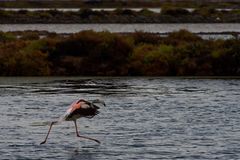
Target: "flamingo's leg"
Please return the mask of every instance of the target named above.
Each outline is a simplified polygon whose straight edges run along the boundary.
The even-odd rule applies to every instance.
[[[84,136],[79,135],[79,132],[78,132],[76,120],[74,122],[76,130],[77,137],[83,138],[87,139],[92,140],[100,144],[100,141],[96,139]]]
[[[56,122],[51,122],[50,127],[46,136],[45,140],[39,144],[42,144],[46,143],[48,137],[52,127],[55,123]]]

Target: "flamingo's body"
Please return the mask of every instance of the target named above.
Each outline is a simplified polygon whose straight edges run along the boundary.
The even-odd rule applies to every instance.
[[[91,102],[81,99],[71,104],[69,108],[66,112],[62,117],[60,117],[58,121],[55,121],[51,122],[50,127],[46,136],[45,140],[39,144],[43,144],[46,143],[47,139],[53,125],[59,123],[63,121],[73,121],[75,125],[77,137],[83,138],[95,141],[95,142],[99,143],[101,142],[97,140],[89,137],[81,136],[80,137],[77,127],[76,119],[77,121],[77,119],[82,117],[91,118],[98,114],[99,113],[98,109],[100,108],[94,104],[96,104],[99,103],[104,105],[105,107],[105,103],[104,102],[99,100],[95,100]]]

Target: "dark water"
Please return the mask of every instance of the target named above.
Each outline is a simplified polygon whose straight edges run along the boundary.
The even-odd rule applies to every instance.
[[[78,77],[66,78],[0,78],[0,151],[1,159],[82,159],[86,160],[103,159],[107,159],[111,160],[116,159],[196,159],[240,159],[240,80],[236,79],[199,79],[177,78],[76,78]],[[81,134],[99,139],[102,143],[99,145],[91,141],[80,139],[76,137],[73,122],[66,122],[54,127],[48,141],[45,145],[38,145],[43,140],[48,129],[46,122],[54,119],[62,115],[69,105],[78,98],[92,99],[99,98],[104,100],[108,106],[101,108],[101,113],[92,119],[78,119]]]

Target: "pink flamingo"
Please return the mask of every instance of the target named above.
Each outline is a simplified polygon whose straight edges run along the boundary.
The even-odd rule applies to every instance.
[[[105,106],[105,104],[103,101],[96,99],[98,100],[94,100],[91,102],[81,99],[71,104],[69,108],[63,116],[59,118],[59,120],[51,122],[49,129],[44,141],[39,144],[43,144],[46,143],[47,140],[50,132],[53,125],[57,124],[63,121],[73,121],[75,125],[77,137],[83,138],[95,141],[95,142],[100,143],[100,141],[96,139],[84,136],[79,135],[79,134],[76,121],[79,118],[84,117],[88,118],[92,118],[99,113],[98,109],[100,108],[94,104],[101,104]]]

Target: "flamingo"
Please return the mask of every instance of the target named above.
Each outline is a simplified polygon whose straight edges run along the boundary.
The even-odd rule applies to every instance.
[[[104,101],[98,99],[91,102],[81,99],[77,101],[72,103],[68,109],[63,116],[62,116],[56,121],[52,121],[50,125],[49,129],[44,141],[39,144],[43,144],[46,143],[47,140],[52,127],[54,125],[58,124],[63,121],[73,121],[75,126],[77,137],[78,137],[94,141],[100,144],[100,141],[96,139],[84,136],[79,135],[79,134],[76,121],[79,118],[84,117],[88,118],[92,118],[99,113],[98,109],[100,108],[96,105],[94,104],[101,104],[105,106],[106,106],[104,102]]]

